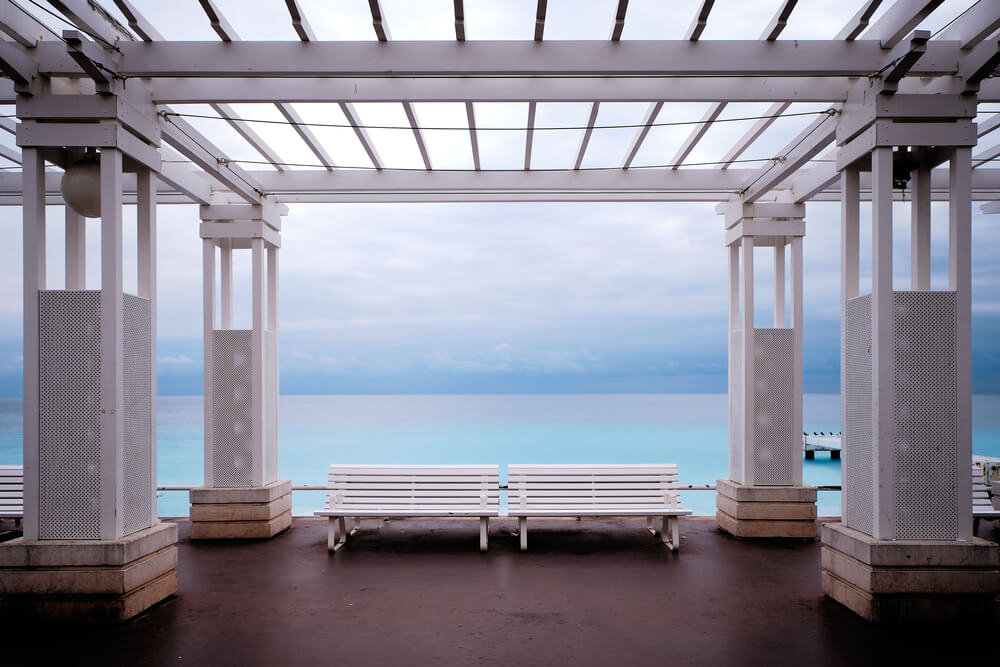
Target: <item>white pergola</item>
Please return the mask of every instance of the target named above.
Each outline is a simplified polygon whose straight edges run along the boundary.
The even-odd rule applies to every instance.
[[[264,513],[229,516],[266,537],[285,527],[288,486],[277,475],[277,279],[281,224],[288,204],[359,202],[629,201],[715,202],[724,217],[730,260],[730,480],[720,480],[720,526],[741,537],[814,535],[815,495],[801,480],[802,241],[807,201],[841,201],[843,210],[844,514],[842,530],[825,532],[824,591],[871,619],[906,614],[905,605],[848,577],[847,557],[876,572],[885,563],[859,557],[854,546],[884,547],[903,563],[914,539],[945,543],[926,564],[996,576],[996,552],[972,539],[970,508],[970,212],[972,201],[1000,201],[1000,170],[989,167],[1000,154],[1000,114],[983,105],[1000,104],[1000,2],[973,0],[934,34],[921,28],[943,0],[868,0],[831,40],[781,39],[798,1],[775,0],[773,17],[756,40],[702,40],[715,0],[701,0],[682,40],[622,40],[630,2],[618,0],[607,40],[557,41],[545,39],[547,1],[538,0],[532,41],[467,40],[464,0],[454,0],[454,40],[393,41],[380,0],[368,0],[375,41],[319,41],[299,1],[277,2],[271,21],[290,21],[298,41],[243,41],[213,0],[197,0],[218,40],[166,41],[130,0],[103,7],[96,0],[2,0],[0,7],[0,104],[16,105],[15,117],[0,118],[0,129],[16,136],[18,149],[0,146],[0,157],[24,169],[0,169],[0,204],[23,206],[25,221],[25,438],[27,539],[45,542],[45,450],[46,360],[39,360],[47,329],[37,294],[78,291],[83,233],[79,215],[67,206],[66,290],[45,289],[44,206],[62,204],[62,170],[99,151],[103,252],[99,323],[103,341],[101,443],[94,455],[107,463],[93,536],[62,525],[61,538],[119,540],[131,534],[116,517],[129,501],[121,461],[133,455],[120,415],[129,388],[116,369],[115,341],[131,342],[121,305],[120,204],[139,202],[146,275],[139,297],[155,301],[155,203],[199,203],[205,249],[206,479],[192,509],[193,537],[236,537],[219,528],[220,506],[266,505]],[[554,129],[536,124],[539,105],[566,102],[589,104],[589,115],[565,169],[537,168],[532,154],[538,135]],[[523,138],[523,166],[493,170],[481,154],[480,104],[526,103],[528,120],[515,136]],[[445,128],[467,138],[470,168],[435,168],[427,134],[443,129],[418,120],[419,104],[463,104],[465,123]],[[420,167],[403,168],[385,160],[363,111],[375,102],[400,105],[420,158]],[[592,167],[587,160],[603,103],[641,104],[646,110],[616,162]],[[730,148],[707,164],[692,157],[732,103],[769,104]],[[891,264],[892,201],[911,200],[913,280],[908,291],[893,290]],[[233,249],[253,252],[254,327],[246,332],[230,331]],[[949,290],[929,292],[930,201],[949,201]],[[754,325],[753,247],[774,247],[776,319],[771,328]],[[338,145],[322,139],[315,105],[336,105],[369,163],[345,165]],[[872,294],[858,295],[858,205],[873,201]],[[199,115],[226,122],[259,158],[235,160],[195,126]],[[311,162],[287,162],[263,136],[262,121],[290,128],[311,154]],[[767,158],[748,158],[778,119],[808,115],[806,125]],[[675,152],[642,162],[643,146],[655,128],[681,124],[690,130]],[[664,120],[672,104],[707,103],[703,116],[680,122]],[[281,120],[241,117],[233,104],[273,104]],[[943,593],[924,571],[903,594]],[[934,412],[937,425],[912,426],[902,408]],[[790,246],[791,321],[785,317],[785,247]],[[221,265],[221,316],[214,302],[217,246]],[[155,394],[155,366],[147,363],[147,403]],[[155,359],[155,316],[147,326],[149,359]],[[977,544],[979,560],[950,555],[970,544]],[[969,590],[947,589],[949,603],[970,599]],[[193,114],[187,105],[209,105],[212,114]],[[918,352],[900,346],[903,339],[924,345]],[[155,463],[155,411],[150,446]]]

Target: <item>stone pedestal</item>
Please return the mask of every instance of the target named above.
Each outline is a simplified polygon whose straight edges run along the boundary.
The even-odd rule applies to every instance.
[[[118,622],[127,620],[175,593],[178,588],[176,573],[177,553],[177,524],[160,523],[117,540],[53,540],[31,541],[20,538],[0,544],[0,618],[5,621],[37,619],[91,622]]]
[[[719,528],[739,538],[816,538],[816,488],[811,486],[746,486],[730,480],[719,479],[717,483],[717,511],[716,518]]]
[[[822,528],[822,588],[824,593],[869,621],[894,623],[972,620],[987,618],[995,606],[995,598],[1000,589],[1000,549],[997,544],[981,539],[947,541],[925,540],[878,540],[838,523],[827,523]]]
[[[190,491],[191,513],[191,540],[220,539],[268,539],[290,527],[292,521],[291,484],[290,480],[280,480],[261,487],[237,488],[195,488]]]

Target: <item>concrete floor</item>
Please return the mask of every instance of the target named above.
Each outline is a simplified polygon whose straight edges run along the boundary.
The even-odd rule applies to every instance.
[[[519,553],[510,519],[492,522],[489,553],[479,554],[477,521],[365,521],[363,528],[339,554],[326,552],[326,520],[299,517],[291,530],[267,542],[190,543],[188,521],[180,520],[179,594],[119,627],[7,627],[0,637],[0,664],[46,664],[60,659],[72,664],[131,665],[293,665],[358,664],[655,665],[692,664],[767,665],[851,665],[916,660],[918,665],[944,650],[951,660],[967,657],[995,663],[1000,609],[980,627],[909,629],[871,626],[820,593],[819,542],[738,541],[718,531],[712,518],[683,519],[681,552],[670,553],[635,520],[539,520],[529,523],[531,552]],[[986,523],[979,536],[999,540],[1000,532]]]

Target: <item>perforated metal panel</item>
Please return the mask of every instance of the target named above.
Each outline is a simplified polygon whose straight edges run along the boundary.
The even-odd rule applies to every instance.
[[[213,487],[249,487],[253,485],[253,454],[252,387],[252,330],[214,330],[213,335],[213,407],[214,415],[212,452],[213,466]]]
[[[787,328],[756,328],[754,332],[754,369],[755,381],[754,404],[754,442],[752,468],[755,485],[791,485],[793,481],[793,467],[801,456],[801,435],[797,435],[793,430],[794,346],[794,330]]]
[[[874,506],[873,491],[875,483],[874,470],[874,448],[872,428],[872,356],[871,295],[863,295],[847,301],[846,350],[847,384],[845,388],[847,408],[846,412],[847,422],[843,427],[843,464],[846,468],[846,508],[845,525],[872,536]]]
[[[920,292],[898,291],[893,293],[894,379],[895,397],[894,408],[895,434],[894,439],[895,535],[896,539],[956,539],[958,534],[957,451],[956,296],[954,292]]]
[[[96,539],[100,537],[101,453],[100,403],[101,344],[100,329],[100,291],[67,290],[39,292],[39,369],[40,375],[39,442],[39,536],[43,539]]]
[[[278,477],[278,374],[277,351],[277,338],[274,331],[267,331],[265,335],[265,389],[264,394],[265,426],[265,434],[264,455],[265,463],[263,480],[265,484],[275,481]]]
[[[744,485],[747,481],[744,477],[744,424],[743,363],[742,330],[731,331],[730,338],[729,416],[730,424],[729,432],[730,452],[730,479]]]
[[[152,516],[152,491],[151,356],[151,322],[150,301],[126,293],[123,297],[123,366],[123,432],[122,455],[123,472],[121,506],[124,535],[150,527]]]

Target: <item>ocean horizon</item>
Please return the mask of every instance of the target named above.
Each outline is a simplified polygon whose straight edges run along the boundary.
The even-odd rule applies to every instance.
[[[677,463],[681,484],[712,484],[728,475],[728,397],[721,394],[516,394],[282,395],[279,402],[280,476],[296,485],[324,484],[330,463],[412,464],[493,463],[501,466],[501,481],[505,483],[508,463]],[[159,396],[158,401],[158,485],[201,485],[203,481],[203,396]],[[973,453],[1000,457],[1000,395],[973,396]],[[0,464],[22,463],[21,399],[0,399]],[[839,394],[805,394],[803,405],[803,422],[806,432],[840,432]],[[805,484],[840,485],[842,463],[821,452],[802,464]],[[157,503],[160,516],[188,516],[187,492],[166,491]],[[697,515],[714,515],[714,491],[684,491],[681,501]],[[310,515],[324,504],[322,491],[298,491],[293,494],[293,514]],[[840,492],[819,492],[818,511],[821,516],[840,515]]]

